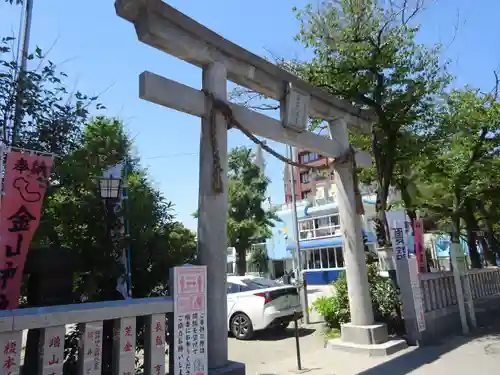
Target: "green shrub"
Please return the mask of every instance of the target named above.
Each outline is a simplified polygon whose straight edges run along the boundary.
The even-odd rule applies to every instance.
[[[379,275],[377,264],[369,264],[367,268],[369,287],[375,320],[379,322],[387,323],[390,334],[398,331],[402,326],[399,314],[400,308],[399,294],[390,280]],[[340,328],[342,323],[346,323],[350,321],[350,316],[348,292],[346,277],[344,272],[339,279],[333,283],[335,291],[334,295],[325,297],[321,297],[313,302],[313,308],[317,311],[324,317],[326,326],[331,329]]]

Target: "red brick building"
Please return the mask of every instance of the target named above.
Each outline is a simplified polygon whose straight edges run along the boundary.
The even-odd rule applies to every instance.
[[[333,179],[329,172],[329,159],[316,153],[303,150],[298,150],[295,160],[299,161],[300,163],[317,167],[324,172],[322,173],[315,172],[313,175],[308,168],[294,168],[295,187],[296,199],[299,200],[310,198],[312,194],[316,194],[316,187],[324,185],[326,186],[329,179]],[[292,198],[291,191],[289,167],[285,165],[284,179],[285,203],[290,203]]]

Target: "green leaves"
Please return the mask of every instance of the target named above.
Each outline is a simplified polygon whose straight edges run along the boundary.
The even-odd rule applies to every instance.
[[[422,145],[421,137],[425,134],[436,109],[437,100],[452,78],[446,71],[446,64],[439,60],[440,46],[427,47],[416,42],[418,30],[405,15],[416,15],[420,9],[410,7],[410,2],[382,2],[351,0],[323,1],[318,9],[310,5],[296,13],[302,27],[296,38],[315,53],[313,59],[305,62],[294,61],[281,64],[284,68],[315,85],[362,108],[370,108],[377,114],[378,120],[370,137],[362,135],[351,135],[351,141],[355,147],[372,151],[375,161],[375,170],[363,171],[360,180],[366,183],[376,182],[378,187],[377,200],[378,221],[384,222],[390,184],[396,184],[398,188],[405,188],[409,177],[405,175],[411,168],[412,161],[419,158]],[[389,244],[387,232],[381,231],[380,245]]]
[[[108,299],[116,285],[116,279],[123,271],[117,261],[125,247],[130,246],[132,257],[133,293],[135,298],[167,293],[168,270],[174,266],[192,261],[196,250],[195,234],[174,220],[172,205],[152,186],[145,172],[141,170],[136,160],[131,160],[129,153],[131,142],[124,129],[122,122],[115,119],[97,117],[85,127],[79,144],[74,151],[55,161],[60,184],[52,188],[46,199],[41,226],[36,233],[35,242],[68,247],[79,255],[84,265],[83,270],[91,272],[78,287],[78,294],[85,295],[88,300],[93,301]],[[118,215],[124,215],[130,226],[130,238],[114,242],[110,230],[117,225],[118,216],[114,212],[111,206],[101,200],[98,190],[98,179],[106,168],[126,159],[130,159],[128,175],[128,209],[123,208]]]
[[[239,265],[240,271],[244,273],[245,265],[245,251],[250,248],[252,241],[255,237],[261,237],[268,238],[271,234],[270,228],[273,226],[273,220],[278,219],[272,211],[268,211],[263,208],[263,204],[267,198],[266,192],[269,181],[263,174],[259,166],[254,163],[254,156],[250,148],[242,147],[236,147],[229,152],[228,165],[228,175],[229,179],[228,186],[228,246],[237,248],[238,253]]]
[[[263,245],[254,245],[249,260],[249,264],[253,266],[257,269],[259,273],[267,273],[269,266],[269,258],[265,244]]]
[[[498,191],[500,176],[500,163],[498,157],[500,142],[498,135],[500,130],[500,104],[489,94],[482,94],[477,90],[467,87],[462,90],[455,90],[445,96],[445,101],[437,115],[438,123],[428,134],[426,147],[429,157],[421,160],[419,164],[422,171],[421,181],[433,187],[435,194],[430,196],[430,203],[434,199],[448,202],[450,207],[454,207],[457,215],[467,199],[484,199],[487,191]]]
[[[371,264],[367,266],[368,276],[368,280],[373,309],[376,321],[387,323],[391,334],[397,329],[398,322],[396,318],[400,306],[399,295],[397,291],[389,279],[379,276],[378,264]],[[324,297],[320,297],[313,302],[313,307],[325,318],[325,322],[329,328],[340,328],[342,323],[346,323],[350,321],[350,316],[349,299],[346,276],[344,272],[338,280],[333,283],[335,291],[335,295]]]

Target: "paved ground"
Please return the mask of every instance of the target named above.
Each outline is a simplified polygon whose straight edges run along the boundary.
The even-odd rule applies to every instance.
[[[303,372],[313,375],[401,375],[405,374],[420,375],[436,375],[448,373],[456,375],[495,375],[500,373],[500,323],[498,328],[492,327],[472,337],[460,337],[452,338],[439,345],[422,348],[410,348],[393,356],[387,357],[368,357],[367,355],[346,353],[324,347],[321,334],[312,330],[320,326],[311,326],[307,329],[303,328],[300,341],[302,358]],[[296,356],[293,330],[289,329],[287,333],[278,338],[269,333],[262,335],[254,340],[245,342],[240,342],[234,339],[230,339],[229,348],[230,359],[247,363],[247,375],[284,375],[297,374]]]
[[[247,374],[251,375],[264,373],[258,370],[274,364],[279,360],[286,359],[289,363],[290,368],[296,367],[296,354],[295,331],[292,324],[288,329],[283,332],[277,331],[267,331],[257,332],[252,340],[246,341],[237,340],[231,337],[229,339],[229,359],[245,363],[247,367]],[[324,341],[319,332],[321,329],[321,325],[312,325],[307,328],[299,328],[299,339],[301,356],[305,357],[324,349]]]
[[[495,325],[477,331],[473,336],[449,338],[442,343],[421,348],[413,347],[389,357],[370,357],[366,355],[347,353],[325,347],[322,333],[322,324],[311,324],[300,329],[300,340],[302,371],[298,371],[294,332],[291,325],[284,333],[266,332],[256,335],[254,340],[244,342],[229,338],[229,359],[246,363],[248,375],[288,375],[302,373],[314,375],[438,375],[448,373],[456,375],[493,375],[500,374],[500,318]],[[308,286],[309,306],[318,296],[329,295],[332,291],[330,286]],[[317,313],[311,312],[310,322],[320,322],[321,318]]]

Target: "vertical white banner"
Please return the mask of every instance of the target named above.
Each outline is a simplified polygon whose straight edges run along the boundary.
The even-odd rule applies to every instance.
[[[399,210],[397,211],[390,211],[386,212],[386,216],[388,225],[390,230],[390,236],[392,244],[394,251],[394,255],[395,261],[397,261],[408,258],[409,248],[407,221],[407,217],[404,210]]]

